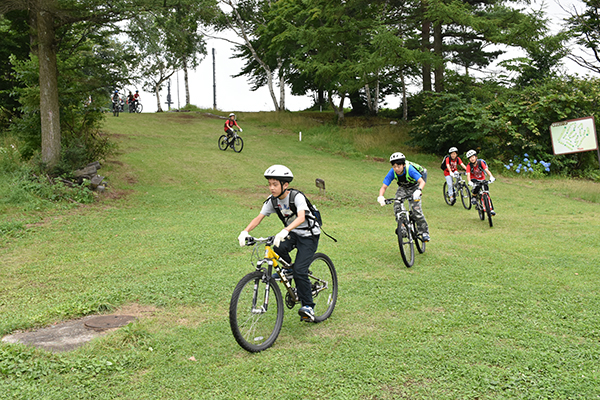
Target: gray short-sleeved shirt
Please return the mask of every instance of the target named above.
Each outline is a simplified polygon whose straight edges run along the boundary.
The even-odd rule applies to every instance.
[[[277,197],[277,204],[283,216],[287,218],[287,227],[298,217],[292,213],[289,205],[290,193],[282,200]],[[300,236],[307,236],[318,235],[321,233],[318,225],[315,220],[315,226],[312,231],[308,229],[308,218],[305,218],[305,221],[292,231]],[[307,216],[313,216],[308,207],[305,196],[301,193],[297,193],[294,200],[297,211],[304,210]],[[264,203],[260,213],[266,216],[277,213],[270,199]]]

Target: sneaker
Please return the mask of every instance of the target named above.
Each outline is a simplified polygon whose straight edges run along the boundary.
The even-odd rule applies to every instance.
[[[301,321],[312,322],[314,322],[315,319],[314,312],[313,308],[309,306],[303,306],[299,309],[298,313],[301,317]]]
[[[474,197],[471,198],[471,203],[472,205],[476,205],[476,198]]]
[[[490,212],[492,216],[495,216],[496,214],[497,213],[493,210]]]
[[[430,237],[429,234],[425,233],[423,233],[422,236],[424,242],[428,242],[430,241]]]
[[[452,195],[450,196],[449,197],[449,201],[452,202],[454,201],[454,196]]]
[[[287,280],[291,280],[293,277],[293,269],[283,269],[282,271],[285,276]],[[276,272],[272,274],[272,278],[277,281],[281,281],[281,277],[280,277],[279,273]]]

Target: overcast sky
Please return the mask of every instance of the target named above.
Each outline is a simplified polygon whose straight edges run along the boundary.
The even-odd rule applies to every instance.
[[[216,99],[217,108],[226,112],[245,111],[274,111],[274,106],[267,88],[263,87],[256,91],[251,91],[245,77],[233,78],[242,69],[244,62],[238,59],[229,59],[233,52],[233,44],[224,40],[210,39],[206,42],[208,53],[196,70],[190,72],[190,91],[191,103],[201,108],[213,108],[213,73],[212,48],[216,48],[216,86],[217,90]],[[562,21],[567,15],[562,8],[570,8],[574,5],[580,6],[581,2],[577,0],[560,0],[561,7],[556,0],[549,0],[545,2],[536,1],[532,4],[531,8],[538,9],[544,4],[549,17],[554,21],[553,30],[558,30]],[[171,94],[174,108],[183,107],[185,103],[185,93],[182,70],[171,78]],[[313,100],[308,96],[292,96],[287,87],[286,92],[286,108],[292,111],[302,110],[311,106]],[[145,112],[153,112],[157,109],[155,96],[149,93],[141,92],[142,100]],[[400,104],[400,97],[390,97],[386,99],[388,108],[397,108]],[[167,110],[166,100],[167,86],[161,92],[162,109]],[[520,55],[512,53],[504,55],[502,59],[511,58]],[[570,63],[568,67],[572,69],[577,68]],[[279,96],[279,91],[276,87],[276,95]],[[135,89],[127,87],[126,90]],[[579,73],[585,74],[585,70]]]

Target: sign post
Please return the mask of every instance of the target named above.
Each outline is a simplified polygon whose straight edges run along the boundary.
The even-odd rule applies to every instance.
[[[595,121],[593,116],[589,117],[563,121],[553,123],[550,127],[550,131],[554,154],[556,155],[567,154],[596,150],[598,155],[599,164],[600,166],[600,149],[598,145],[598,141],[595,126]]]

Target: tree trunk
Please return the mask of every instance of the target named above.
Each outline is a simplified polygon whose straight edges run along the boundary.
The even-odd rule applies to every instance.
[[[190,97],[189,86],[188,73],[187,62],[187,58],[184,57],[183,60],[184,80],[185,85],[186,101],[185,105],[187,106],[190,105]]]
[[[156,84],[154,89],[156,98],[157,100],[157,112],[163,112],[163,110],[161,106],[160,98],[160,94],[159,93],[162,82]]]
[[[431,22],[424,17],[427,7],[424,1],[421,3],[423,18],[421,30],[422,37],[421,38],[421,49],[423,53],[430,53],[430,38]],[[431,72],[431,65],[428,60],[428,54],[423,64],[422,69],[423,87],[423,91],[432,91]]]
[[[281,60],[278,64],[279,76],[280,97],[279,106],[281,111],[285,111],[285,85],[284,72],[282,69],[282,62]]]
[[[61,146],[60,118],[58,88],[58,74],[55,41],[54,19],[51,13],[47,10],[39,10],[37,13],[37,24],[39,71],[40,101],[41,131],[42,143],[42,161],[48,169],[54,168],[60,160]]]
[[[444,83],[444,68],[445,66],[443,61],[442,44],[443,39],[442,34],[442,28],[440,23],[434,23],[434,53],[437,57],[437,62],[435,68],[434,74],[435,78],[435,91],[439,93],[443,91]]]
[[[404,74],[401,74],[402,95],[403,116],[403,118],[406,122],[408,118],[408,107],[407,102],[406,87]]]
[[[342,123],[344,119],[344,108],[343,108],[346,95],[347,94],[342,95],[339,108],[335,105],[333,100],[331,91],[328,92],[328,97],[329,103],[333,110],[335,115],[337,118],[338,123]]]

